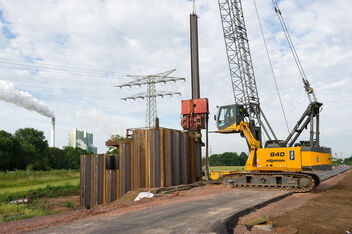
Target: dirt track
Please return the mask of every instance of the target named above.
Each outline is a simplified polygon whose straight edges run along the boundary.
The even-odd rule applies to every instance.
[[[210,196],[234,190],[221,185],[206,185],[208,186],[199,187],[186,191],[174,194],[151,198],[152,199],[145,199],[135,202],[131,201],[121,202],[116,202],[112,204],[95,208],[88,210],[83,209],[59,214],[33,218],[31,219],[15,221],[0,224],[0,233],[14,233],[38,230],[79,220],[99,217],[102,216],[114,216],[123,215],[132,212],[165,205],[173,203],[177,203],[198,200],[208,196]]]
[[[177,197],[171,197],[167,200],[159,200],[159,204],[148,209],[142,209],[122,214],[120,209],[105,214],[71,223],[42,230],[38,233],[177,233],[181,232],[196,233],[206,233],[210,232],[219,233],[227,233],[232,232],[232,218],[234,214],[250,207],[258,205],[276,199],[281,196],[286,196],[290,192],[274,191],[268,191],[264,193],[260,191],[242,191],[226,188],[220,185],[207,185],[209,186],[195,188],[191,190],[183,192]]]
[[[352,171],[350,170],[344,179],[336,185],[332,187],[325,192],[321,193],[308,202],[303,206],[284,215],[273,219],[274,223],[279,227],[291,227],[296,229],[300,233],[347,233],[346,231],[352,232]]]
[[[209,216],[210,220],[217,219],[221,221],[223,225],[238,224],[234,232],[241,233],[246,232],[242,223],[250,218],[266,216],[275,217],[273,220],[280,229],[289,227],[294,230],[305,227],[305,230],[313,230],[320,227],[322,223],[326,223],[326,220],[319,220],[319,217],[326,217],[319,214],[321,209],[328,214],[335,215],[344,214],[348,219],[352,220],[351,213],[352,202],[351,195],[352,172],[351,170],[343,175],[339,175],[323,183],[311,193],[299,194],[294,194],[284,199],[270,204],[250,214],[238,219],[238,214],[235,219],[230,219],[237,212],[236,207],[243,210],[271,198],[267,193],[266,197],[259,191],[238,191],[219,185],[209,185],[192,189],[187,191],[150,199],[146,199],[136,202],[119,202],[105,206],[96,208],[89,210],[81,210],[43,217],[0,224],[0,233],[13,233],[27,231],[32,231],[45,229],[40,232],[45,233],[49,230],[53,232],[70,232],[70,226],[76,226],[80,223],[84,223],[88,224],[93,220],[109,220],[114,223],[119,223],[117,219],[125,220],[125,231],[130,229],[129,221],[131,217],[140,217],[136,214],[146,215],[154,210],[160,211],[161,216],[155,216],[152,223],[148,224],[155,230],[164,218],[163,212],[167,214],[171,210],[175,210],[169,218],[172,220],[184,213],[189,215],[184,219],[180,218],[174,224],[174,230],[179,230],[181,222],[192,226],[192,220],[189,224],[190,219],[196,215],[202,218],[207,212],[216,216]],[[340,219],[335,225],[341,225],[341,230],[347,228],[347,219]],[[311,202],[316,202],[310,205],[318,208],[311,210],[308,208],[299,211],[295,215],[296,209],[302,209]],[[337,183],[345,177],[342,184],[336,186],[324,193],[323,192]],[[309,220],[308,224],[299,220],[300,217],[304,217],[304,220]],[[345,201],[335,205],[336,197],[341,201]],[[297,228],[289,223],[299,223],[299,228]],[[172,226],[166,225],[162,231],[168,230]],[[330,194],[320,199],[322,193]],[[315,222],[318,226],[311,226],[310,222]],[[211,228],[223,227],[217,224]],[[67,229],[59,229],[63,224]],[[117,230],[112,225],[110,231]],[[330,204],[324,208],[320,205],[325,204]],[[330,212],[329,209],[335,209],[336,212]],[[213,199],[212,204],[206,201]],[[349,205],[346,209],[346,200]],[[279,195],[272,194],[274,198]],[[243,203],[246,206],[238,206]],[[256,199],[261,197],[266,199]],[[66,222],[71,224],[64,225]],[[86,231],[83,227],[82,232]],[[194,209],[194,213],[190,212]],[[313,211],[317,213],[309,213]],[[225,220],[228,216],[229,220]],[[144,228],[147,223],[144,223]]]
[[[234,230],[235,233],[269,233],[264,231],[253,230],[248,232],[243,224],[248,220],[261,217],[269,217],[274,224],[273,232],[280,233],[344,233],[348,230],[352,233],[352,168],[349,171],[325,181],[312,192],[308,193],[298,193],[294,194],[260,209],[254,211],[235,220],[238,224]]]

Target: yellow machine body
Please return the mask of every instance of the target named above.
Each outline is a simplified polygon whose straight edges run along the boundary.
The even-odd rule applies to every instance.
[[[328,148],[322,148],[327,150],[324,152],[319,152],[313,148],[298,146],[300,147],[265,148],[261,148],[256,150],[256,155],[251,154],[247,161],[245,169],[251,171],[301,171],[324,170],[329,170],[332,166],[332,157],[330,152]]]
[[[250,154],[246,163],[245,170],[252,171],[302,171],[325,170],[332,170],[332,157],[330,148],[322,147],[308,147],[304,146],[271,148],[261,148],[259,141],[255,139],[250,130],[247,122],[241,121],[240,124],[234,124],[222,130],[219,130],[220,133],[241,133],[246,138],[251,150]]]
[[[236,171],[219,171],[215,172],[213,171],[211,172],[210,173],[210,177],[212,180],[216,180],[220,178],[225,175],[231,174],[235,172],[238,172]]]

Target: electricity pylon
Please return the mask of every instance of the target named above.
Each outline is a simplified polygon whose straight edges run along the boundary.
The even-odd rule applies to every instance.
[[[147,92],[135,94],[135,95],[123,98],[121,99],[127,101],[127,100],[146,99],[146,127],[151,128],[155,127],[155,120],[157,116],[157,108],[156,97],[160,97],[177,95],[181,95],[181,92],[161,91],[156,91],[155,84],[160,83],[175,82],[181,80],[185,80],[185,78],[167,76],[177,70],[175,69],[152,75],[127,75],[127,77],[135,79],[132,81],[121,85],[115,86],[120,88],[127,87],[147,85]]]

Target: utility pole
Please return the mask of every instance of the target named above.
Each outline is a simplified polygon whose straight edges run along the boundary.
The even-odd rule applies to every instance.
[[[135,80],[121,85],[115,86],[120,88],[127,87],[147,85],[147,92],[135,94],[135,95],[123,98],[121,99],[127,101],[127,100],[146,99],[146,127],[151,128],[155,127],[155,122],[157,115],[157,108],[156,97],[160,97],[177,95],[181,95],[181,92],[161,91],[156,91],[155,84],[160,83],[174,82],[182,80],[186,81],[185,78],[176,77],[168,76],[172,73],[177,69],[173,69],[168,71],[152,75],[128,75],[126,76]]]

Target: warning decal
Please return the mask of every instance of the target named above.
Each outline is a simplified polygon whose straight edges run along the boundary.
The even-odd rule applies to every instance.
[[[289,159],[291,160],[295,160],[295,151],[294,150],[290,150],[289,153]]]

